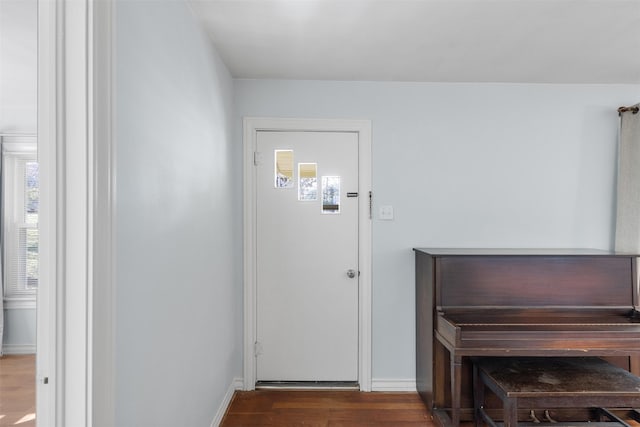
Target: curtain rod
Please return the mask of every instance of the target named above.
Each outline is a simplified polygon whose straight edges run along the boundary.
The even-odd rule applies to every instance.
[[[638,113],[640,110],[640,106],[638,105],[633,105],[635,106],[627,107],[623,106],[618,108],[617,110],[619,114],[620,115],[625,112],[629,112],[630,111],[634,114],[638,114]]]

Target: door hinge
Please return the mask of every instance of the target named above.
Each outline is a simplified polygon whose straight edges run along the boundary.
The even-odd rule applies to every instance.
[[[262,164],[262,153],[260,152],[255,151],[254,154],[254,165],[257,166]]]
[[[369,219],[372,219],[372,191],[369,191],[369,210]]]
[[[254,344],[254,357],[256,357],[262,354],[263,350],[262,345],[261,343],[256,341]]]

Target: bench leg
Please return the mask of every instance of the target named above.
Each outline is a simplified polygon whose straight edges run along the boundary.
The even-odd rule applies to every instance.
[[[478,370],[477,364],[473,363],[473,386],[474,390],[473,394],[474,400],[474,411],[475,427],[481,427],[483,419],[482,420],[481,409],[484,404],[484,391],[485,386],[480,377],[479,368]]]
[[[452,355],[450,360],[451,366],[451,400],[452,408],[451,413],[452,423],[452,427],[458,427],[460,422],[461,391],[462,385],[462,357]]]
[[[517,399],[505,398],[503,402],[504,406],[503,409],[504,427],[518,427],[518,420]]]

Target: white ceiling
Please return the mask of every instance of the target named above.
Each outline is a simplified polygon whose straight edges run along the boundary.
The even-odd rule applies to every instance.
[[[640,0],[191,0],[192,8],[202,20],[216,47],[235,78],[248,78],[359,80],[451,82],[599,83],[640,83]]]

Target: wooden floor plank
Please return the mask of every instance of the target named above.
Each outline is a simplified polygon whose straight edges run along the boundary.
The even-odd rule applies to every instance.
[[[0,426],[35,427],[35,355],[6,355],[0,358]]]
[[[221,425],[223,427],[303,426],[308,427],[392,427],[434,426],[430,415],[416,393],[362,393],[355,391],[304,391],[267,390],[251,392],[239,392],[235,394]],[[18,356],[8,355],[0,358],[0,426],[35,427],[35,356]]]
[[[220,427],[279,426],[356,427],[368,426],[375,427],[393,426],[402,427],[426,426],[430,427],[434,425],[428,411],[416,393],[382,393],[378,392],[366,393],[355,391],[324,391],[261,390],[249,392],[236,392]]]

